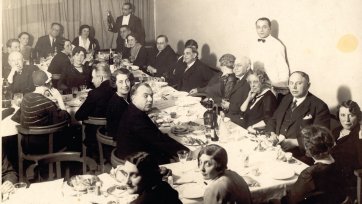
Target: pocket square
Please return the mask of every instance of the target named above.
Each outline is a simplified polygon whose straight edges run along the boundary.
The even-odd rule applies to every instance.
[[[311,114],[306,115],[303,119],[304,120],[308,120],[313,118]]]

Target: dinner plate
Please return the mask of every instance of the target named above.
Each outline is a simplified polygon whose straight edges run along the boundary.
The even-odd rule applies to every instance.
[[[194,199],[203,197],[205,192],[206,186],[198,183],[189,183],[181,185],[177,188],[179,192],[181,197],[186,198]]]
[[[139,70],[139,66],[135,65],[131,65],[130,68],[131,66],[132,71],[134,71]]]
[[[181,125],[177,125],[172,127],[171,128],[171,133],[176,134],[174,135],[178,135],[187,134],[189,132],[189,128],[187,126]]]
[[[278,180],[284,180],[289,179],[293,177],[294,177],[295,173],[294,170],[286,167],[285,168],[281,168],[273,169],[271,173],[272,178]]]
[[[116,185],[112,186],[107,189],[107,193],[116,197],[121,197],[123,193],[124,194],[126,191],[127,193],[127,187],[124,185]]]

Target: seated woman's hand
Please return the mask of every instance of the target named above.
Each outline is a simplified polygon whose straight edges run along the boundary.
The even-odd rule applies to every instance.
[[[1,192],[3,199],[8,199],[3,196],[8,196],[8,194],[12,193],[14,191],[14,187],[13,183],[9,181],[5,181],[1,186]]]
[[[190,90],[189,94],[192,95],[190,94],[194,94],[198,93],[197,89],[195,88],[191,90]]]

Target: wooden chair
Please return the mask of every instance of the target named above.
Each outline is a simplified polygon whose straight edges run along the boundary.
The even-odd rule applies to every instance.
[[[362,169],[357,169],[359,170],[355,170],[354,173],[357,177],[357,198],[358,204],[362,204]]]
[[[44,155],[38,162],[37,164],[34,164],[30,166],[27,170],[27,176],[28,174],[32,174],[36,173],[34,171],[36,166],[40,166],[46,164],[52,165],[52,169],[53,168],[55,164],[56,169],[56,179],[58,179],[62,178],[62,165],[60,164],[65,164],[65,162],[78,162],[84,164],[88,167],[89,171],[92,171],[93,174],[96,169],[96,163],[92,160],[88,158],[87,157],[85,161],[83,156],[82,157],[80,152],[59,152],[57,153],[53,153]],[[70,176],[70,170],[71,166],[66,164],[65,169],[65,176],[66,180],[68,180]],[[40,170],[38,170],[38,180],[40,180]],[[83,174],[85,174],[84,171]]]
[[[115,154],[116,149],[114,149],[111,154],[111,163],[113,168],[115,168],[119,165],[124,165],[125,161],[117,157]]]
[[[33,161],[37,163],[44,155],[26,154],[24,153],[21,142],[25,135],[26,136],[36,136],[43,137],[48,136],[49,140],[48,141],[48,153],[53,153],[53,145],[54,133],[60,132],[61,131],[68,127],[69,125],[68,121],[63,121],[63,122],[52,125],[47,126],[31,127],[27,128],[23,127],[20,125],[16,126],[18,133],[18,157],[19,179],[20,181],[24,181],[24,170],[23,161],[26,160]],[[53,171],[53,170],[49,164],[49,174],[52,175]],[[65,148],[63,148],[63,149],[59,151],[65,151]]]
[[[99,149],[100,161],[101,170],[104,174],[104,165],[105,161],[103,151],[103,145],[107,145],[109,146],[116,147],[116,143],[113,139],[112,137],[106,135],[105,132],[105,128],[103,127],[99,127],[96,134]]]
[[[87,148],[85,144],[84,145],[84,141],[86,137],[85,133],[85,129],[86,125],[92,125],[101,126],[105,126],[106,124],[106,118],[94,117],[88,117],[88,119],[82,121],[82,142],[83,140],[82,147],[82,155],[84,158],[85,161],[86,153],[86,148]],[[86,166],[84,162],[83,164],[83,172],[87,171],[86,170]]]

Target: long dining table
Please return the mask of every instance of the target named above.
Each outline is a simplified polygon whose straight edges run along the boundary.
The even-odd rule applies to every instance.
[[[243,177],[245,177],[248,182],[252,181],[250,188],[253,203],[261,203],[266,202],[271,199],[279,199],[286,194],[287,189],[294,183],[301,171],[309,166],[293,158],[286,158],[285,154],[279,148],[272,145],[265,136],[261,135],[256,136],[250,134],[244,129],[225,118],[221,121],[224,125],[223,132],[219,131],[219,141],[212,141],[204,136],[206,130],[203,124],[203,115],[206,110],[200,103],[201,98],[189,96],[188,93],[178,91],[167,85],[167,83],[154,80],[148,80],[154,92],[154,110],[152,115],[162,132],[166,133],[176,141],[188,147],[192,153],[196,154],[201,149],[203,145],[212,143],[217,144],[225,148],[228,154],[228,168],[236,172]],[[97,176],[102,180],[101,194],[97,196],[84,194],[80,195],[76,193],[69,193],[69,187],[63,179],[47,182],[31,184],[29,188],[20,192],[16,192],[6,203],[16,203],[20,201],[23,203],[93,203],[127,203],[135,197],[124,192],[122,195],[111,195],[108,190],[116,185],[125,185],[114,179],[108,172]],[[208,181],[204,181],[197,164],[197,159],[184,162],[179,162],[161,165],[172,170],[173,186],[179,193],[179,197],[183,203],[203,203],[203,194],[207,186]],[[174,131],[176,127],[186,127],[187,131],[180,134]],[[140,76],[145,78],[145,74],[138,70],[133,72],[136,77]]]

